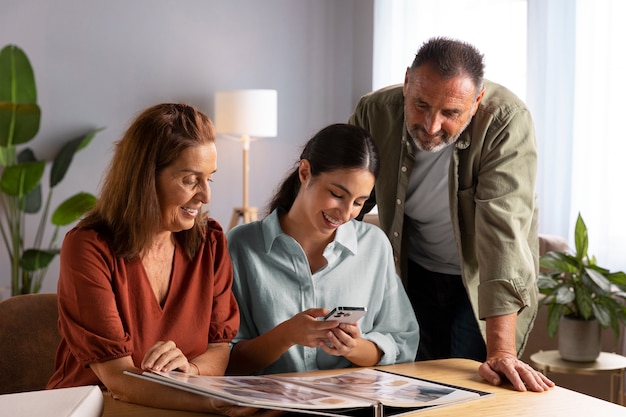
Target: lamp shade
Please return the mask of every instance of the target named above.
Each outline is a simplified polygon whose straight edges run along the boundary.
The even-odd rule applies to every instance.
[[[277,135],[277,91],[265,89],[220,91],[215,93],[215,126],[218,134],[239,136],[246,135],[253,137],[273,137]]]

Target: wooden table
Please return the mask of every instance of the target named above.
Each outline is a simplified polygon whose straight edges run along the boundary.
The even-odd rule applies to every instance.
[[[626,357],[613,353],[601,352],[597,360],[590,362],[576,362],[563,360],[560,356],[558,350],[549,350],[536,352],[530,356],[530,364],[545,374],[551,372],[569,374],[578,374],[587,375],[608,374],[610,377],[610,397],[611,401],[624,406],[624,379],[626,367]]]
[[[511,386],[495,387],[488,384],[478,375],[477,370],[480,364],[472,360],[460,359],[441,360],[410,363],[380,367],[391,371],[494,393],[494,395],[471,401],[420,412],[416,416],[424,417],[447,416],[520,417],[534,417],[539,414],[552,417],[569,417],[608,416],[613,417],[626,416],[626,408],[609,402],[559,387],[554,388],[547,392],[539,393],[514,391]],[[103,417],[180,417],[207,416],[207,414],[155,409],[113,400],[106,393]],[[331,375],[334,371],[320,371]]]

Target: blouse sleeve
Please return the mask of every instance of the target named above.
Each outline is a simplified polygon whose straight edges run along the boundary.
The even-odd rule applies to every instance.
[[[209,336],[209,343],[227,342],[231,342],[237,333],[239,328],[240,319],[238,306],[232,290],[233,280],[233,270],[230,256],[229,256],[226,238],[220,226],[216,222],[210,223],[209,227],[211,231],[209,239],[214,255],[214,281],[213,316],[211,322]]]
[[[97,236],[96,232],[82,229],[73,229],[65,235],[60,256],[60,274],[57,291],[59,304],[59,325],[61,334],[66,340],[76,360],[83,365],[110,360],[132,354],[132,347],[129,335],[125,331],[118,309],[112,283],[112,276],[116,273],[114,259],[106,243]]]

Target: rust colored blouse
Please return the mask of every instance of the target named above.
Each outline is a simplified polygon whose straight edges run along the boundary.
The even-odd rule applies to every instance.
[[[55,371],[48,383],[48,388],[59,388],[102,383],[87,365],[131,355],[135,366],[139,367],[146,351],[158,341],[172,340],[190,360],[205,352],[209,343],[230,342],[237,332],[239,325],[239,312],[232,290],[232,267],[224,234],[218,222],[209,219],[206,240],[191,261],[177,245],[175,252],[169,291],[162,306],[156,299],[140,260],[128,261],[115,257],[106,240],[94,230],[78,228],[71,229],[65,237],[61,250],[58,288],[60,343],[56,357]]]

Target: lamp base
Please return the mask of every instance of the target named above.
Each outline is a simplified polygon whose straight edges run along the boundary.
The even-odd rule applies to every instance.
[[[229,227],[231,229],[236,226],[239,222],[240,218],[243,219],[243,223],[249,223],[258,219],[258,211],[257,207],[238,207],[234,208]]]

